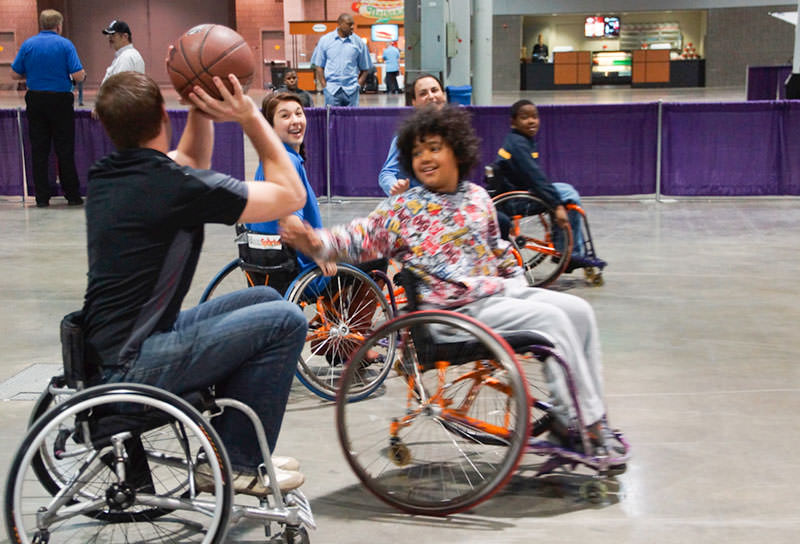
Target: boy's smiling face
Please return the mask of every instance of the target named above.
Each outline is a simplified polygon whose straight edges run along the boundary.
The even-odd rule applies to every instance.
[[[412,152],[412,168],[417,179],[429,189],[435,192],[451,193],[456,191],[459,179],[458,164],[452,148],[440,135],[428,134],[416,140]]]
[[[512,120],[511,127],[531,138],[535,137],[539,130],[540,124],[540,120],[538,110],[535,105],[529,104],[520,108],[516,116]]]

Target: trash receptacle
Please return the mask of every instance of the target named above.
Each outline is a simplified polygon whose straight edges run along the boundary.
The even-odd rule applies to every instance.
[[[466,85],[464,86],[447,86],[446,89],[447,98],[449,103],[455,103],[465,105],[471,105],[471,93],[472,89],[470,85]]]

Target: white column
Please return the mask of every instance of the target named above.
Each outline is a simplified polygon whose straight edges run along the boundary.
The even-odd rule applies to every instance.
[[[492,45],[493,23],[493,0],[473,0],[472,53],[472,105],[490,105],[492,92]]]

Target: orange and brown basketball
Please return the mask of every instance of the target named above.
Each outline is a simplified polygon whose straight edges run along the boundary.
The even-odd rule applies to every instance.
[[[214,24],[202,24],[192,28],[182,35],[170,50],[167,59],[167,71],[173,85],[180,95],[186,98],[195,85],[200,86],[213,97],[221,99],[220,94],[213,81],[213,76],[219,76],[232,93],[232,88],[227,74],[235,74],[245,90],[253,80],[255,68],[254,56],[250,48],[241,35],[226,26]]]

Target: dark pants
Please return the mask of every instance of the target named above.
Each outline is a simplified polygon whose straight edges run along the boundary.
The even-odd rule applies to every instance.
[[[28,91],[25,96],[31,149],[36,203],[48,203],[51,195],[48,172],[50,148],[54,146],[58,162],[60,182],[67,200],[76,200],[80,198],[79,181],[74,158],[74,95],[70,92],[54,92]]]
[[[397,81],[397,76],[400,72],[386,72],[386,89],[387,93],[400,93]]]

